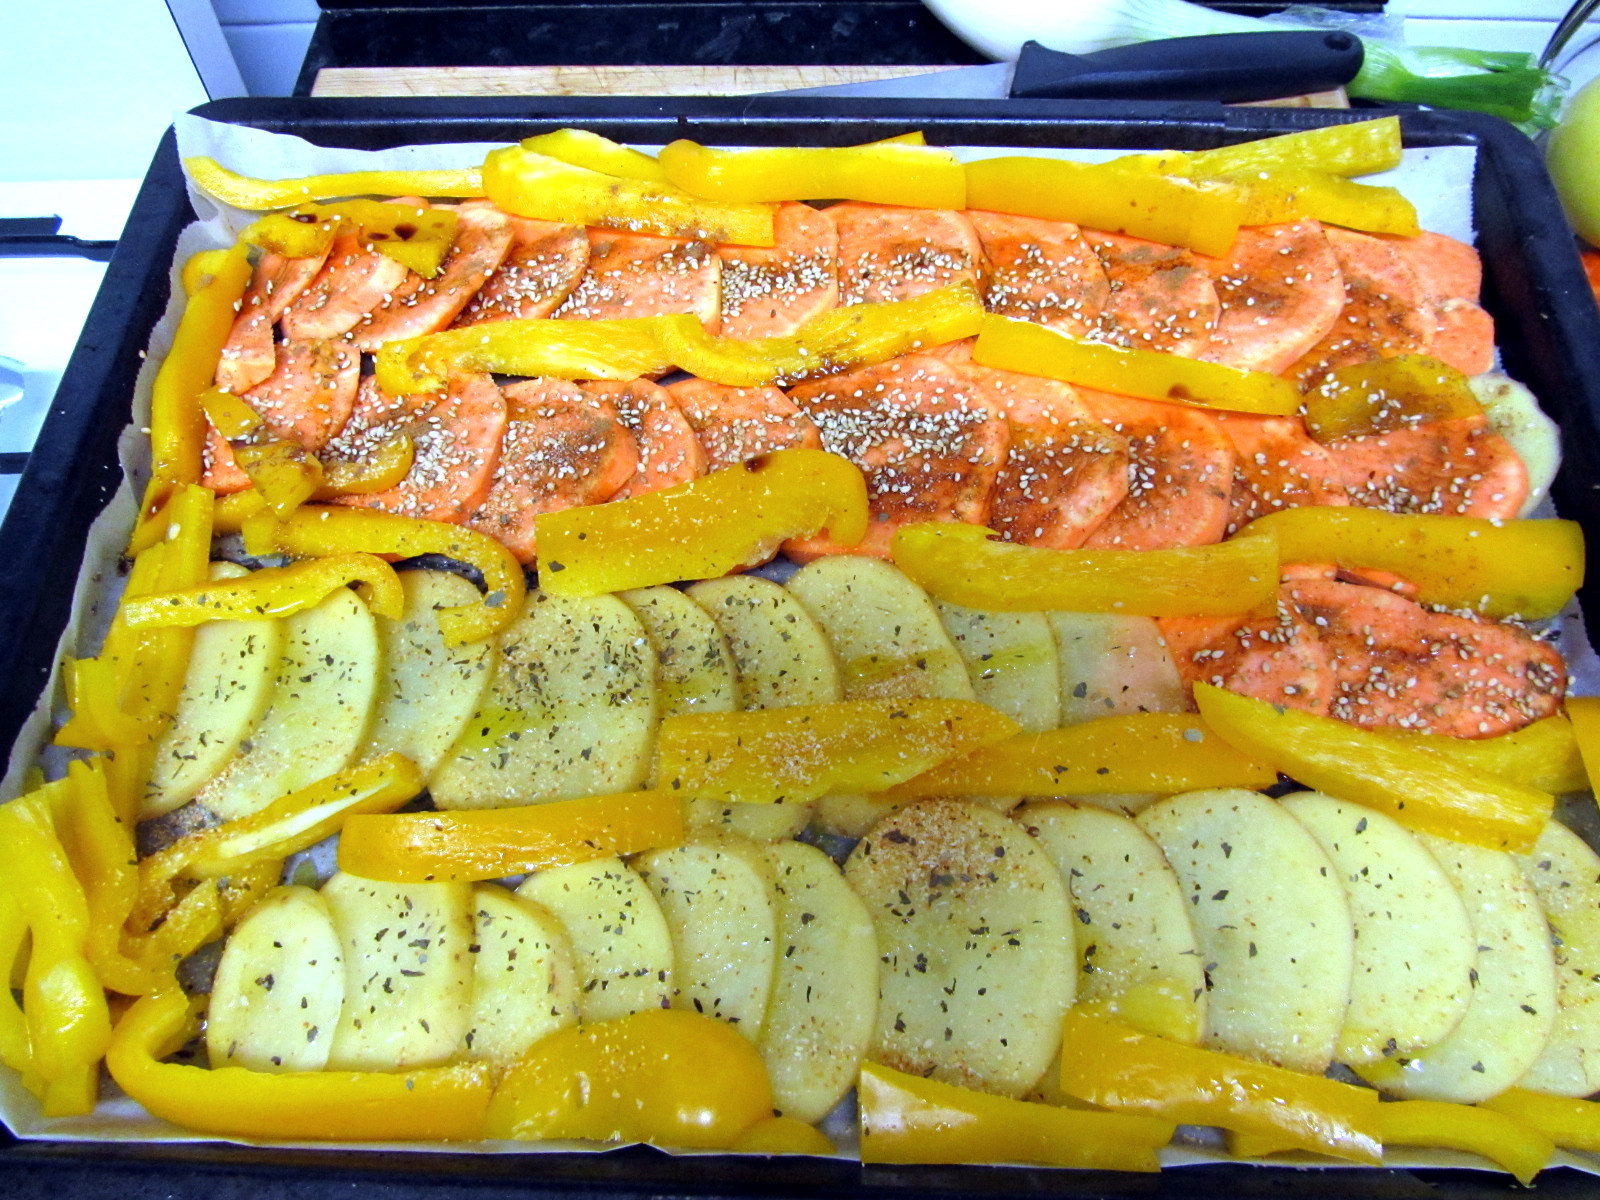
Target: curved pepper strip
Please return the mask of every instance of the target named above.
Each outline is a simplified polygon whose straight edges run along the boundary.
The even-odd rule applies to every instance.
[[[1549,793],[1476,771],[1453,758],[1449,752],[1418,743],[1406,743],[1332,718],[1278,706],[1198,682],[1194,687],[1195,700],[1207,724],[1242,753],[1259,757],[1306,786],[1386,813],[1408,827],[1445,838],[1514,853],[1530,851],[1552,812],[1555,798]]]
[[[1227,185],[1242,188],[1246,213],[1243,224],[1252,225],[1290,221],[1308,217],[1329,224],[1370,232],[1402,236],[1416,236],[1420,231],[1416,208],[1398,189],[1358,183],[1324,171],[1306,168],[1276,168],[1262,173],[1239,172],[1195,179],[1204,186]]]
[[[352,552],[409,557],[435,553],[474,567],[480,572],[486,592],[484,602],[439,610],[440,628],[447,645],[460,645],[489,638],[510,623],[522,609],[527,584],[521,565],[503,545],[486,535],[466,528],[371,510],[339,507],[303,506],[287,521],[273,526],[273,541],[283,552],[299,556],[330,555]]]
[[[774,451],[760,460],[728,467],[677,485],[607,504],[575,507],[536,517],[541,586],[552,595],[590,596],[688,579],[714,578],[768,561],[786,539],[812,536],[826,528],[831,539],[849,545],[860,541],[867,531],[868,499],[864,479],[858,467],[840,456],[811,448]]]
[[[1002,1097],[904,1073],[870,1062],[862,1064],[858,1086],[861,1159],[864,1163],[923,1164],[998,1163],[1036,1163],[1063,1167],[1152,1173],[1160,1170],[1158,1150],[1170,1141],[1176,1129],[1175,1122],[1154,1117],[1062,1107]]]
[[[152,924],[172,902],[172,881],[183,876],[200,880],[245,875],[306,849],[340,831],[355,814],[391,812],[418,795],[425,786],[424,776],[411,760],[392,751],[336,773],[279,798],[257,812],[184,837],[140,864],[140,898],[134,914],[136,923]]]
[[[181,268],[180,279],[186,297],[191,297],[227,266],[233,256],[231,248],[216,248],[197,252],[189,257]]]
[[[1196,716],[1185,714],[1137,713],[1106,717],[1043,733],[1023,733],[951,760],[888,790],[882,798],[895,802],[950,795],[986,796],[1015,794],[1062,797],[1131,792],[1167,794],[1220,787],[1264,788],[1277,782],[1277,771],[1262,758],[1235,750]]]
[[[492,1092],[492,1074],[488,1064],[473,1063],[393,1073],[333,1071],[266,1073],[235,1067],[208,1069],[160,1061],[188,1040],[192,1029],[190,1005],[177,991],[139,999],[118,1022],[105,1060],[112,1076],[123,1090],[152,1114],[189,1130],[227,1136],[283,1139],[396,1141],[465,1140],[482,1137],[483,1118]]]
[[[655,774],[659,786],[675,793],[726,803],[799,803],[834,792],[876,792],[904,781],[940,763],[1016,735],[1020,727],[999,711],[970,700],[920,698],[916,699],[865,699],[742,712],[681,714],[663,719],[658,732]]]
[[[1600,797],[1600,698],[1588,697],[1571,697],[1566,700],[1565,709],[1580,753],[1588,787]]]
[[[697,197],[666,184],[601,173],[532,151],[524,146],[508,146],[489,152],[483,164],[484,193],[501,209],[519,216],[670,237],[768,247],[774,244],[774,207],[767,205],[729,203]]]
[[[1206,1125],[1269,1139],[1278,1144],[1373,1165],[1381,1163],[1381,1123],[1378,1094],[1372,1090],[1143,1034],[1118,1024],[1069,1010],[1064,1021],[1060,1066],[1061,1089],[1072,1097],[1113,1111],[1145,1113],[1183,1124]]]
[[[1440,751],[1468,770],[1506,779],[1538,790],[1558,794],[1591,787],[1580,752],[1581,735],[1574,733],[1578,722],[1559,715],[1539,720],[1513,732],[1487,738],[1467,739],[1396,729],[1373,730],[1374,734],[1404,746]],[[1590,699],[1575,703],[1600,708],[1600,700]],[[1567,699],[1568,714],[1574,714],[1575,699]],[[1596,754],[1600,754],[1600,740],[1594,742]]]
[[[935,598],[970,608],[997,611],[1052,610],[1150,616],[1219,616],[1272,610],[1278,590],[1279,563],[1276,545],[1248,539],[1203,546],[1141,551],[1052,549],[1003,543],[992,530],[970,524],[927,522],[905,526],[894,532],[893,554],[896,565]]]
[[[0,1062],[21,1074],[31,1071],[32,1047],[26,1014],[14,993],[14,985],[22,953],[29,937],[29,927],[24,913],[8,891],[0,889],[0,980],[6,984],[0,991]]]
[[[857,366],[872,365],[906,353],[966,338],[978,333],[985,318],[978,292],[968,281],[931,291],[909,300],[853,305],[832,309],[806,321],[793,336],[746,340],[713,336],[693,317],[672,318],[662,323],[661,338],[668,360],[699,378],[733,386],[784,385],[812,375]]]
[[[699,326],[696,318],[684,315],[585,321],[548,319],[521,319],[500,321],[390,342],[381,347],[376,357],[376,376],[380,389],[391,396],[445,391],[451,372],[482,371],[521,376],[550,376],[560,378],[629,380],[666,371],[673,364],[661,341],[664,328],[681,320]]]
[[[607,175],[657,183],[668,183],[667,175],[656,158],[586,130],[569,127],[523,139],[520,144],[525,150]]]
[[[924,208],[966,209],[967,187],[964,167],[950,150],[891,142],[839,147],[774,147],[715,149],[687,140],[676,140],[660,151],[659,162],[667,180],[690,194],[724,201],[751,202],[799,201],[825,198]]]
[[[312,498],[319,500],[384,491],[398,484],[410,471],[414,463],[415,445],[410,435],[401,433],[386,440],[371,454],[355,460],[342,460],[325,468],[324,482]],[[253,488],[217,497],[213,531],[219,535],[243,533],[247,520],[264,513],[271,514],[267,500],[258,490]],[[273,553],[271,544],[261,550],[262,555]]]
[[[284,862],[280,859],[265,859],[251,865],[231,870],[226,879],[219,881],[219,902],[224,930],[231,930],[241,918],[282,881]]]
[[[156,495],[146,497],[152,507],[177,485],[197,483],[202,475],[202,454],[207,425],[199,403],[200,394],[210,387],[222,349],[232,329],[238,306],[251,274],[247,245],[239,243],[216,266],[215,273],[188,298],[171,346],[158,371],[153,384],[150,416],[151,468]]]
[[[190,627],[216,620],[270,620],[312,608],[336,589],[357,582],[368,585],[367,601],[374,614],[398,621],[403,611],[403,593],[392,567],[369,553],[349,553],[297,562],[283,567],[265,568],[240,579],[211,581],[186,588],[134,598],[122,610],[130,629],[152,629],[170,626]]]
[[[308,202],[344,197],[383,196],[409,196],[467,198],[484,196],[482,173],[479,168],[432,170],[377,170],[266,180],[241,175],[225,168],[208,156],[184,158],[183,167],[194,185],[214,199],[242,210],[257,211],[285,208]]]
[[[1481,1102],[1479,1107],[1505,1115],[1525,1125],[1531,1126],[1563,1148],[1587,1152],[1600,1152],[1600,1104],[1588,1100],[1559,1097],[1516,1088],[1512,1088],[1491,1099]]]
[[[399,882],[456,882],[486,880],[682,843],[684,836],[683,804],[680,798],[660,791],[642,791],[502,809],[351,816],[342,829],[338,849],[339,869],[362,878]]]
[[[753,1124],[733,1142],[731,1148],[735,1153],[766,1155],[806,1155],[830,1157],[836,1153],[836,1147],[825,1133],[801,1120],[790,1116],[775,1116]]]
[[[565,1138],[648,1143],[686,1149],[727,1149],[751,1126],[773,1115],[770,1081],[757,1048],[732,1026],[717,1019],[684,1010],[648,1009],[623,1018],[566,1027],[536,1042],[502,1080],[489,1107],[483,1131],[490,1138],[529,1140]]]
[[[1223,175],[1236,172],[1265,172],[1305,169],[1343,176],[1371,174],[1398,166],[1402,156],[1402,137],[1398,117],[1386,117],[1372,120],[1345,123],[1243,142],[1216,149],[1173,156],[1171,169],[1194,175]]]
[[[1276,535],[1281,561],[1295,563],[1334,562],[1347,569],[1369,568],[1393,572],[1416,585],[1418,602],[1472,610],[1486,616],[1543,619],[1560,613],[1584,580],[1585,552],[1582,529],[1576,522],[1554,519],[1496,521],[1462,516],[1393,514],[1361,507],[1308,507],[1275,511],[1253,521],[1235,536]]]
[[[41,1100],[45,1116],[78,1115],[92,1111],[96,1099],[99,1063],[110,1035],[110,1021],[104,991],[86,955],[90,924],[90,907],[54,827],[53,810],[60,797],[75,786],[68,780],[59,780],[0,807],[0,882],[32,936],[22,992],[30,1053],[23,1079]]]
[[[1426,355],[1410,354],[1335,368],[1305,398],[1304,418],[1309,435],[1323,443],[1339,438],[1370,436],[1413,426],[1422,422],[1481,416],[1484,409],[1471,390],[1465,373]]]
[[[212,387],[200,395],[200,404],[209,422],[228,442],[235,461],[267,504],[279,516],[287,516],[324,486],[324,470],[319,459],[299,444],[270,437],[265,431],[263,419],[248,403],[227,391]]]
[[[179,902],[163,912],[159,926],[125,934],[122,940],[123,953],[135,958],[149,971],[161,973],[165,980],[175,980],[178,965],[203,946],[221,937],[224,929],[220,890],[215,880],[206,879],[190,889]],[[140,916],[136,911],[129,920],[137,922]]]
[[[323,254],[343,227],[350,227],[361,242],[427,278],[435,278],[457,232],[458,212],[452,207],[423,207],[357,198],[326,205],[311,204],[290,212],[272,213],[259,219],[240,233],[240,239],[286,257],[297,258]]]
[[[983,317],[972,360],[978,364],[1061,380],[1108,392],[1211,409],[1281,416],[1295,415],[1302,403],[1301,391],[1291,382],[1276,376],[1152,351],[1131,349],[1080,340],[1033,323],[990,315]]]

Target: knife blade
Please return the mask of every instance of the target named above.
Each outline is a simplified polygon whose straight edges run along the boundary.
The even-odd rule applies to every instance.
[[[1258,33],[1222,34],[1157,40],[1077,56],[1028,41],[1016,63],[1000,63],[862,83],[793,90],[780,94],[920,98],[1106,98],[1249,101],[1327,90],[1349,83],[1360,69],[1365,54],[1359,38],[1342,31],[1277,31]]]

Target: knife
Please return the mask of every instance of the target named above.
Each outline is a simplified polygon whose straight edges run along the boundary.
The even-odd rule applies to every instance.
[[[1349,82],[1359,71],[1365,54],[1359,38],[1342,31],[1276,31],[1195,36],[1151,41],[1080,55],[1050,49],[1034,41],[1025,42],[1017,63],[999,63],[861,83],[792,90],[783,95],[969,98],[1039,98],[1251,101],[1328,90]]]

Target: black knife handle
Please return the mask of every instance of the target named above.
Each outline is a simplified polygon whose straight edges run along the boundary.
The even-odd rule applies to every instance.
[[[1290,31],[1173,38],[1135,44],[1080,56],[1051,50],[1032,40],[1024,44],[1012,79],[1011,96],[1022,98],[1105,98],[1242,101],[1270,99],[1331,89],[1349,82],[1359,72],[1365,53],[1359,38],[1341,31]]]

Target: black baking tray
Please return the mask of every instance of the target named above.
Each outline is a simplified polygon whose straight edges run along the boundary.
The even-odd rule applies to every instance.
[[[672,1157],[639,1147],[605,1154],[516,1156],[270,1150],[217,1145],[143,1145],[19,1141],[0,1129],[0,1195],[32,1195],[51,1190],[78,1197],[333,1195],[359,1187],[387,1197],[502,1194],[940,1197],[1005,1193],[1070,1197],[1129,1196],[1495,1197],[1517,1189],[1503,1176],[1474,1171],[1260,1168],[1223,1164],[1142,1176],[1023,1168],[863,1166],[829,1160]],[[513,140],[572,123],[629,143],[661,143],[684,136],[716,144],[851,144],[921,128],[933,144],[1140,149],[1199,149],[1374,115],[1335,110],[1239,108],[1207,103],[948,101],[784,97],[228,100],[202,106],[199,115],[340,147],[375,149],[413,143]],[[169,299],[169,275],[177,234],[192,217],[170,132],[152,164],[0,532],[0,679],[0,745],[11,745],[44,685],[63,629],[89,525],[121,480],[115,442],[127,422],[141,352]],[[1400,116],[1408,147],[1471,145],[1479,150],[1474,196],[1485,275],[1484,304],[1496,319],[1506,371],[1530,386],[1563,430],[1565,465],[1553,491],[1558,509],[1595,538],[1600,529],[1600,318],[1558,202],[1534,145],[1508,124],[1475,113],[1407,112]],[[1600,1179],[1560,1169],[1540,1176],[1540,1194],[1559,1198],[1600,1195]],[[1588,612],[1600,612],[1595,585],[1580,593]]]

